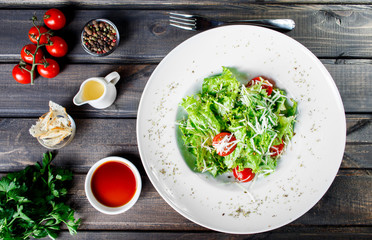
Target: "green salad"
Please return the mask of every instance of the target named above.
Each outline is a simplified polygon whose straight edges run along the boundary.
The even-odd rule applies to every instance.
[[[210,172],[214,177],[229,171],[233,171],[235,177],[239,180],[244,181],[249,179],[245,176],[239,176],[239,172],[249,169],[253,177],[258,174],[268,175],[276,169],[277,162],[285,147],[290,141],[294,134],[294,125],[296,117],[297,102],[293,100],[289,101],[284,91],[275,87],[274,84],[262,77],[253,78],[246,86],[239,82],[229,68],[223,67],[223,72],[218,75],[209,77],[204,79],[201,92],[184,98],[180,104],[187,112],[187,116],[178,123],[185,146],[196,157],[195,170],[202,172]]]

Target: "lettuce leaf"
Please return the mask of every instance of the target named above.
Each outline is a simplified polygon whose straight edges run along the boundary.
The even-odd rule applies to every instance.
[[[275,170],[279,156],[272,156],[270,148],[283,142],[287,144],[294,135],[294,125],[296,120],[297,102],[293,100],[289,103],[285,91],[275,88],[269,97],[261,83],[248,87],[241,84],[229,68],[223,67],[222,73],[204,79],[201,92],[183,99],[180,105],[187,113],[187,117],[178,123],[185,146],[196,158],[196,169],[201,172],[209,172],[214,176],[230,171],[237,166],[242,169],[250,167],[255,174],[269,174]],[[212,145],[214,136],[225,131],[233,133],[238,141],[235,150],[230,154],[224,157],[218,155]]]

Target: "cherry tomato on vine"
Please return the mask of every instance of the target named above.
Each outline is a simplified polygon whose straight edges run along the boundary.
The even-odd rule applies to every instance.
[[[41,37],[39,36],[39,32],[37,28],[38,27],[39,28],[40,32],[41,33],[45,33],[49,31],[44,27],[42,26],[38,26],[36,27],[34,26],[29,30],[28,34],[29,38],[32,43],[37,44],[37,38],[38,40],[40,37],[39,43],[40,44],[46,44],[48,42],[48,38],[49,34],[42,34]]]
[[[249,83],[248,81],[247,87],[249,87],[258,84],[258,83],[263,82],[261,86],[262,86],[263,89],[266,89],[268,97],[269,96],[270,96],[273,90],[273,88],[274,84],[268,80],[261,76],[253,78]]]
[[[43,62],[42,61],[43,65],[39,65],[38,64],[37,69],[40,75],[46,78],[53,78],[59,74],[60,70],[59,64],[53,59],[47,58]]]
[[[277,156],[281,154],[284,148],[284,144],[282,139],[282,143],[277,145],[275,145],[270,148],[270,152],[272,153],[271,156],[273,157]]]
[[[22,84],[27,84],[31,83],[31,73],[24,69],[23,70],[19,64],[18,64],[13,68],[12,73],[12,75],[14,79],[18,82]],[[31,70],[32,67],[29,65],[25,65],[24,67],[29,70]],[[35,77],[35,72],[34,75]]]
[[[235,178],[241,182],[247,182],[252,180],[255,176],[255,174],[253,173],[251,168],[246,168],[241,171],[239,171],[238,166],[233,169],[233,174]]]
[[[222,132],[218,134],[213,138],[213,142],[212,144],[213,146],[216,150],[218,155],[222,156],[226,156],[230,154],[235,150],[236,146],[236,140],[235,136],[231,133],[227,132]]]
[[[46,26],[51,29],[54,30],[58,30],[64,27],[65,26],[66,20],[65,16],[60,10],[56,9],[49,9],[44,15],[43,19]]]
[[[27,63],[32,64],[33,62],[33,55],[31,54],[34,54],[37,47],[37,46],[33,44],[29,44],[25,46],[24,46],[21,51],[21,58]],[[40,47],[36,53],[35,58],[35,63],[39,63],[42,59],[44,55]]]
[[[58,36],[54,36],[50,38],[50,44],[52,45],[46,45],[46,48],[50,55],[51,55],[55,57],[62,57],[66,55],[68,50],[68,46],[65,40],[62,38]]]

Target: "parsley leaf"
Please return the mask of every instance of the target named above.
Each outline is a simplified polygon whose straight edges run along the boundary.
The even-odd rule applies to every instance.
[[[48,236],[52,239],[56,239],[60,230],[60,225],[65,224],[71,235],[76,234],[81,220],[76,220],[74,216],[74,210],[64,202],[73,176],[72,172],[58,167],[52,166],[51,162],[53,158],[52,153],[44,153],[41,163],[37,162],[34,166],[29,166],[22,170],[17,172],[10,173],[0,179],[0,239],[16,239],[43,238]]]

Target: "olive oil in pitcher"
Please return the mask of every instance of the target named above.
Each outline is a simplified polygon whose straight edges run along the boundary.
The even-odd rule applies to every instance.
[[[97,109],[103,109],[108,107],[112,105],[115,100],[117,95],[117,91],[115,85],[120,79],[120,75],[116,72],[112,72],[105,77],[93,77],[88,79],[83,82],[80,86],[79,92],[75,95],[73,99],[73,103],[78,106],[88,103],[93,107]]]
[[[96,100],[102,96],[104,92],[104,88],[103,84],[97,81],[93,80],[91,80],[86,83],[83,88],[83,93],[82,97],[84,101]]]

